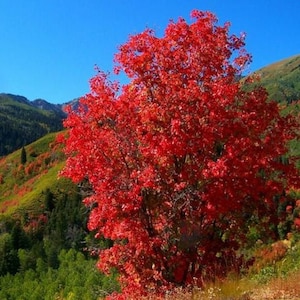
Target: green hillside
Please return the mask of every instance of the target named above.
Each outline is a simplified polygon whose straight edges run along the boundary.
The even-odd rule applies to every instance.
[[[97,270],[95,257],[90,256],[89,249],[96,249],[109,246],[109,242],[102,240],[94,240],[94,233],[89,233],[86,227],[88,211],[82,203],[82,197],[77,186],[65,178],[58,178],[58,173],[63,167],[65,158],[61,150],[61,146],[55,142],[57,133],[51,133],[28,145],[8,155],[0,160],[0,299],[96,299],[118,289],[116,274],[105,276]]]
[[[270,99],[274,100],[278,102],[288,103],[289,104],[296,101],[300,101],[300,55],[297,55],[272,64],[258,70],[254,73],[260,76],[261,80],[260,84],[266,88],[269,94]]]
[[[29,101],[25,97],[8,94],[0,94],[0,157],[8,154],[21,147],[34,141],[50,132],[55,132],[62,129],[62,112],[37,108]]]
[[[26,163],[21,163],[21,154],[22,150],[20,149],[5,157],[0,160],[0,212],[3,214],[10,214],[20,209],[20,207],[27,209],[37,207],[41,201],[40,199],[43,193],[47,189],[55,189],[60,185],[65,186],[66,190],[70,188],[65,179],[57,179],[57,175],[63,164],[64,157],[59,148],[54,141],[57,133],[53,133],[47,135],[33,143],[28,145],[24,148],[26,156]]]

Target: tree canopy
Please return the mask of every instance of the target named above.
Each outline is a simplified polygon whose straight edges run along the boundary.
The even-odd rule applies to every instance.
[[[88,179],[94,193],[85,199],[85,204],[91,207],[89,230],[96,230],[97,235],[113,240],[112,248],[99,250],[99,268],[108,274],[113,267],[119,271],[122,291],[118,298],[142,295],[151,292],[162,293],[175,286],[201,285],[203,280],[213,274],[223,275],[228,265],[236,266],[235,250],[243,241],[249,223],[254,217],[267,227],[271,219],[276,223],[278,203],[285,200],[287,188],[299,185],[299,180],[292,160],[281,160],[287,151],[287,142],[294,137],[296,126],[291,117],[280,116],[277,104],[267,101],[266,90],[257,87],[250,91],[244,91],[237,79],[252,58],[244,49],[244,36],[229,35],[229,23],[218,27],[216,17],[210,12],[193,11],[191,24],[182,18],[168,25],[163,36],[158,38],[150,28],[129,38],[128,42],[121,46],[115,57],[115,73],[124,72],[129,79],[129,83],[123,85],[109,80],[108,75],[99,70],[95,77],[91,79],[91,92],[81,99],[78,110],[69,112],[64,124],[69,129],[64,148],[68,158],[63,174],[77,182]]]

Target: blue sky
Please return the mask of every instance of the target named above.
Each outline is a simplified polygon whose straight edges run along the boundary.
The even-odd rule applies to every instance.
[[[246,49],[253,55],[253,62],[250,67],[250,71],[254,71],[273,62],[295,55],[300,54],[300,40],[299,36],[300,26],[300,0],[251,0],[246,1],[228,0],[142,0],[118,0],[112,1],[92,0],[0,0],[0,37],[1,41],[0,62],[0,92],[11,93],[24,96],[31,100],[42,98],[52,103],[63,103],[86,94],[89,90],[89,79],[95,74],[94,65],[105,71],[111,71],[113,65],[112,60],[119,46],[125,42],[130,34],[134,34],[143,31],[146,27],[153,28],[160,36],[170,19],[177,20],[179,16],[189,20],[189,15],[192,9],[208,10],[216,14],[221,26],[227,21],[231,22],[231,32],[237,34],[244,31],[247,35],[246,42]]]

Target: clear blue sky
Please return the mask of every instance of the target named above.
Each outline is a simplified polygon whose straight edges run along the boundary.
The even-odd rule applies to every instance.
[[[41,98],[53,103],[63,103],[83,95],[89,91],[89,79],[95,74],[94,65],[105,71],[111,71],[113,57],[117,50],[118,46],[126,42],[128,35],[143,31],[146,27],[153,28],[160,36],[170,19],[177,20],[179,16],[189,19],[189,15],[192,9],[206,10],[212,11],[218,17],[220,26],[227,21],[231,22],[231,32],[237,34],[244,31],[247,35],[246,42],[246,49],[253,55],[253,62],[250,67],[250,71],[254,71],[273,62],[295,55],[300,54],[300,0],[250,0],[246,1],[230,0],[120,0],[108,1],[95,0],[0,0],[0,37],[1,41],[0,64],[0,92],[12,93],[25,96],[30,100]]]

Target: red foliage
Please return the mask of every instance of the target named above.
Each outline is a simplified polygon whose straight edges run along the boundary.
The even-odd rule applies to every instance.
[[[24,230],[27,232],[33,233],[39,231],[48,221],[48,219],[46,215],[45,214],[41,214],[36,216],[31,215],[27,223],[24,227]]]
[[[184,286],[201,280],[215,271],[226,270],[228,259],[233,260],[235,248],[245,232],[243,228],[246,218],[254,214],[261,217],[267,214],[271,217],[276,213],[274,195],[283,194],[285,187],[299,185],[297,174],[292,164],[283,164],[279,158],[286,152],[286,141],[293,138],[293,121],[288,117],[280,117],[277,104],[268,102],[265,90],[258,88],[249,92],[243,91],[236,79],[250,60],[250,56],[244,51],[244,38],[228,34],[229,25],[217,26],[215,17],[212,13],[195,11],[191,14],[195,22],[189,25],[184,19],[169,24],[163,37],[158,39],[150,29],[131,37],[116,56],[116,73],[124,71],[131,82],[121,87],[115,82],[110,82],[105,74],[100,71],[91,81],[91,92],[81,99],[78,111],[67,110],[69,114],[64,124],[70,130],[65,142],[65,152],[68,158],[63,174],[77,182],[87,178],[94,189],[94,194],[85,200],[86,205],[93,206],[89,221],[89,228],[114,241],[113,247],[100,251],[99,268],[108,273],[113,266],[119,270],[122,287],[122,297],[128,299],[151,292],[159,294],[176,285]]]
[[[300,218],[296,217],[294,220],[294,224],[297,230],[298,229],[299,231],[300,227]]]

